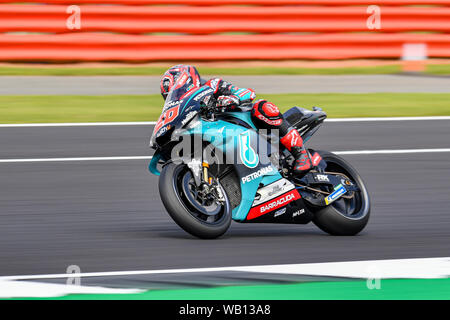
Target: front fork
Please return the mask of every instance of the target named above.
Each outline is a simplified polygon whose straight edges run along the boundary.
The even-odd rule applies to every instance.
[[[197,187],[201,187],[203,184],[210,185],[212,184],[212,177],[210,177],[209,172],[209,164],[208,162],[202,154],[202,159],[195,158],[195,157],[188,162],[187,161],[187,166],[191,169],[194,179],[195,183]]]
[[[194,178],[195,183],[205,198],[206,197],[213,197],[220,202],[224,201],[223,193],[217,178],[213,178],[209,173],[210,166],[204,153],[205,151],[202,154],[202,159],[194,158],[186,164],[190,168]]]

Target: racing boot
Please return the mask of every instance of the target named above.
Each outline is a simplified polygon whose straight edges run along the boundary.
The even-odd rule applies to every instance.
[[[290,128],[289,132],[285,136],[281,138],[280,142],[291,152],[295,159],[293,164],[292,173],[297,176],[300,177],[304,176],[312,167],[312,163],[311,158],[309,152],[305,149],[303,145],[303,141],[300,135],[296,129]]]
[[[292,147],[291,153],[292,153],[295,159],[292,170],[294,175],[301,177],[305,175],[312,168],[311,159],[309,152],[302,146],[303,147]]]

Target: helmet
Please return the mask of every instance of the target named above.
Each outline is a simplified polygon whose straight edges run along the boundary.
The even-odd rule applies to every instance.
[[[195,87],[200,87],[200,76],[197,70],[194,66],[186,65],[180,65],[182,64],[171,67],[164,74],[161,80],[160,85],[161,93],[164,99],[165,99],[175,83],[181,74],[185,72],[188,73]]]

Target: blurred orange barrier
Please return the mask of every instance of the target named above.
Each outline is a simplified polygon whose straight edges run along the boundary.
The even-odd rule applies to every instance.
[[[273,7],[269,10],[262,7],[205,7],[200,8],[186,6],[156,7],[117,6],[85,5],[80,7],[82,15],[82,32],[96,32],[100,31],[137,34],[161,32],[200,34],[209,34],[229,32],[277,33],[296,32],[344,32],[369,31],[367,27],[367,20],[369,16],[366,11],[366,7]],[[66,12],[67,7],[59,5],[0,5],[0,32],[44,32],[61,33],[68,32],[66,21],[69,16]],[[431,8],[401,7],[397,8],[385,7],[382,13],[382,32],[434,31],[445,32],[450,32],[450,7],[440,8]]]
[[[209,6],[234,5],[278,6],[293,5],[316,5],[335,6],[358,5],[372,5],[395,6],[420,5],[424,5],[428,6],[433,5],[450,5],[450,0],[44,0],[18,0],[15,2],[26,3],[36,3],[59,4],[73,5],[80,4],[108,4],[131,5],[176,5]],[[15,1],[7,0],[0,0],[0,3],[12,3]]]
[[[401,58],[404,44],[425,44],[428,57],[450,57],[450,0],[242,0],[47,0],[29,1],[25,4],[11,4],[11,0],[0,0],[0,37],[0,61],[132,61],[177,60],[320,59],[385,58]],[[79,29],[69,27],[67,9],[73,4],[79,4],[81,23]],[[380,29],[370,28],[368,23],[373,12],[367,8],[376,4],[381,11]],[[226,33],[245,33],[232,35]],[[156,35],[162,33],[171,35]]]
[[[248,60],[299,59],[341,59],[364,58],[396,58],[401,57],[404,43],[419,43],[423,42],[428,44],[428,55],[435,57],[450,57],[450,35],[440,34],[374,34],[369,36],[361,34],[333,34],[307,35],[300,37],[293,35],[241,35],[231,36],[211,35],[157,36],[135,35],[119,35],[91,33],[79,34],[49,35],[0,35],[0,60],[9,61],[129,61],[127,62],[182,60]]]

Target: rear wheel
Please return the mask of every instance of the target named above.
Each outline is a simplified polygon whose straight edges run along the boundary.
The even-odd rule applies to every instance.
[[[370,201],[368,192],[362,179],[358,172],[342,158],[330,152],[324,151],[318,151],[327,164],[326,172],[334,172],[343,174],[347,176],[353,184],[357,186],[359,190],[354,192],[353,197],[349,198],[343,197],[335,201],[326,207],[316,212],[313,221],[320,229],[332,235],[341,235],[348,236],[355,235],[364,229],[369,219],[370,213]]]
[[[203,190],[197,187],[195,183],[190,169],[184,164],[179,164],[169,163],[163,167],[159,181],[159,190],[162,201],[169,214],[176,223],[185,231],[197,237],[208,239],[216,238],[224,234],[231,224],[231,209],[227,195],[220,184],[216,186],[223,198],[221,202],[217,201],[212,197],[204,194]]]

